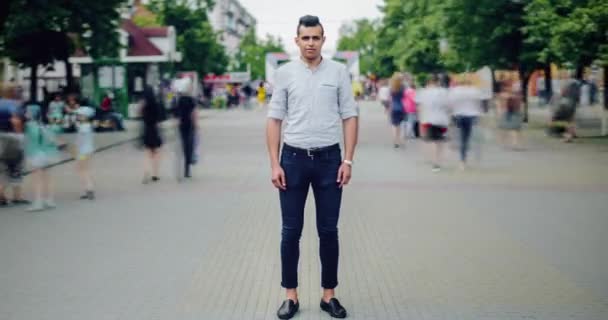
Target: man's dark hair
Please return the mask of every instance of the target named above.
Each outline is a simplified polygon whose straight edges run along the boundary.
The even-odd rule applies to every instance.
[[[322,35],[324,35],[324,30],[323,26],[320,22],[319,18],[317,16],[307,15],[300,18],[299,21],[297,28],[297,35],[299,35],[300,27],[302,26],[307,27],[311,27],[320,26],[322,31]]]

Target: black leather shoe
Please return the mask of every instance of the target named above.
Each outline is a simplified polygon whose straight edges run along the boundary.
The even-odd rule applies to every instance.
[[[323,311],[325,311],[330,314],[331,317],[336,318],[346,318],[347,314],[346,310],[345,309],[336,298],[331,298],[329,302],[327,303],[322,299],[320,303],[320,306]]]
[[[278,310],[277,315],[279,319],[291,319],[297,312],[299,308],[299,302],[295,302],[290,299],[286,299],[282,304]]]

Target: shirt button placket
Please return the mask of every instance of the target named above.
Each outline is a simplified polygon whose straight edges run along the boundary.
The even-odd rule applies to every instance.
[[[314,100],[313,77],[313,73],[311,69],[308,69],[306,91],[306,97],[305,99],[307,106],[306,105],[307,111],[307,119],[308,127],[311,128],[314,126],[313,104]]]

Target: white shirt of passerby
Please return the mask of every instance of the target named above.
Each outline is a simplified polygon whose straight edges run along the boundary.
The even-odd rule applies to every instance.
[[[378,95],[378,99],[381,101],[389,101],[390,97],[390,90],[388,86],[383,86],[379,88]]]
[[[421,123],[426,124],[430,124],[438,126],[448,126],[449,122],[448,107],[448,92],[446,89],[439,87],[429,87],[417,91],[415,100],[418,105],[418,109]]]
[[[480,90],[472,86],[457,86],[450,89],[448,95],[449,106],[451,107],[454,115],[475,117],[481,115],[481,102],[483,94]]]

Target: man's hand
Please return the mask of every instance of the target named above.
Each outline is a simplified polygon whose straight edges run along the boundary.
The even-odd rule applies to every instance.
[[[276,166],[272,168],[271,179],[272,182],[275,187],[281,190],[286,190],[286,180],[284,171],[281,166]]]
[[[342,163],[340,167],[338,172],[337,183],[338,183],[340,188],[341,188],[349,183],[351,178],[352,167],[346,163]]]

